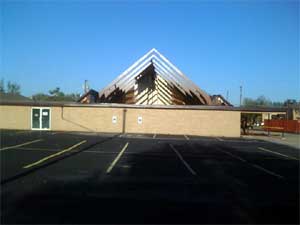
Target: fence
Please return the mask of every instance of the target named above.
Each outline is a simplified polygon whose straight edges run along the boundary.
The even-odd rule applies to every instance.
[[[300,121],[298,120],[264,120],[264,130],[267,131],[277,131],[282,132],[282,131],[286,132],[295,133],[300,133]]]

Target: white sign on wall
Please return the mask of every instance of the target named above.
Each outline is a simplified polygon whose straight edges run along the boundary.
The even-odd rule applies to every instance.
[[[113,124],[117,123],[117,116],[112,116],[112,123],[115,123]]]
[[[138,124],[142,124],[142,117],[140,116],[138,116],[138,121],[137,119]]]

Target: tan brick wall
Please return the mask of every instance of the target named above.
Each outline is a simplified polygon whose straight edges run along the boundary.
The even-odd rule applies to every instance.
[[[51,119],[51,129],[54,130],[80,131],[105,132],[114,133],[122,132],[122,109],[118,108],[111,108],[79,107],[52,107],[51,114],[52,112]],[[112,123],[112,116],[117,116],[117,123]]]
[[[166,109],[143,109],[129,108],[126,113],[125,133],[145,133],[168,134],[180,134],[206,136],[215,136],[236,137],[240,136],[240,112],[234,111],[198,110]],[[51,130],[64,131],[83,131],[102,132],[121,133],[123,129],[123,108],[117,108],[83,107],[51,107]],[[30,129],[31,125],[31,106],[2,106],[0,108],[0,128],[5,129]],[[117,124],[112,123],[112,116],[117,116]],[[142,116],[142,124],[138,124],[138,116]]]
[[[3,129],[14,129],[27,130],[31,129],[31,107],[25,106],[9,106],[1,105],[0,108],[0,128]]]
[[[126,132],[131,133],[149,133],[172,134],[184,134],[188,135],[211,136],[219,136],[236,137],[240,136],[240,112],[226,111],[197,110],[178,110],[156,109],[127,109],[126,128]],[[137,124],[138,116],[142,116],[142,124]]]

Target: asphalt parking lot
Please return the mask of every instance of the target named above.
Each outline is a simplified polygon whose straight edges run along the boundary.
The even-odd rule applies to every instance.
[[[239,223],[299,224],[299,149],[260,140],[237,138],[223,138],[163,135],[109,134],[58,132],[20,131],[1,130],[1,223],[78,223],[186,223]]]

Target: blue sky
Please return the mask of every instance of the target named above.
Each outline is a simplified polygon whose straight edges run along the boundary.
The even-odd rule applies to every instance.
[[[274,101],[283,101],[288,98],[300,99],[299,82],[299,1],[193,1],[184,2],[142,1],[120,1],[116,2],[92,1],[10,1],[1,0],[1,26],[1,69],[0,74],[2,78],[20,83],[23,95],[29,96],[38,92],[45,92],[58,86],[65,92],[82,92],[82,86],[85,79],[89,80],[90,86],[97,90],[101,89],[139,58],[152,48],[156,48],[198,85],[210,94],[224,94],[229,90],[229,100],[236,105],[239,101],[239,86],[243,85],[243,96],[253,98],[264,95]]]

